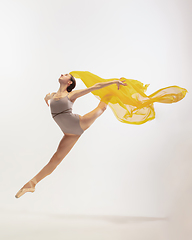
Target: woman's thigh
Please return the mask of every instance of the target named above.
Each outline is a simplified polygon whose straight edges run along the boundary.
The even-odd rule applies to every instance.
[[[58,146],[57,151],[57,155],[62,158],[63,157],[68,153],[75,144],[79,138],[81,136],[79,135],[69,134],[65,134],[61,140]]]
[[[84,115],[85,116],[80,116],[80,125],[83,130],[85,130],[89,128],[100,115],[104,112],[106,108],[105,107],[101,108],[102,107],[98,107],[96,108],[90,112]]]

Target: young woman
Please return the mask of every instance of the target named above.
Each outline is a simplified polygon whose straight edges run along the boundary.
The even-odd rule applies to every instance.
[[[49,106],[48,100],[50,100],[50,105],[52,117],[61,129],[64,135],[56,151],[46,166],[34,177],[21,188],[15,196],[17,198],[21,197],[24,193],[29,192],[34,192],[36,184],[48,175],[51,174],[69,152],[75,144],[83,132],[90,127],[97,118],[106,110],[107,104],[101,101],[95,109],[88,113],[83,116],[78,115],[72,113],[72,106],[76,99],[95,90],[103,88],[116,83],[118,90],[121,85],[126,86],[125,80],[116,80],[105,82],[98,83],[88,88],[80,90],[72,90],[75,88],[76,84],[75,78],[70,74],[61,74],[59,79],[60,87],[57,93],[47,94],[44,99],[48,106]]]

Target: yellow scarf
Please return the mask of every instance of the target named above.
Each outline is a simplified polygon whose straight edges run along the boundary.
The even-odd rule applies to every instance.
[[[153,103],[156,102],[167,103],[171,103],[179,101],[185,97],[187,90],[183,88],[176,86],[172,86],[163,88],[148,96],[144,93],[149,85],[149,84],[144,85],[140,82],[136,80],[123,78],[120,80],[125,80],[128,86],[123,86],[121,85],[119,91],[116,86],[118,85],[114,84],[92,92],[98,99],[108,104],[111,109],[118,120],[124,123],[135,124],[141,124],[146,122],[155,118],[155,113]],[[118,78],[106,79],[101,78],[87,71],[73,71],[69,73],[76,78],[80,78],[84,83],[86,87],[90,87],[97,83],[102,82],[106,82],[114,80],[118,80]]]

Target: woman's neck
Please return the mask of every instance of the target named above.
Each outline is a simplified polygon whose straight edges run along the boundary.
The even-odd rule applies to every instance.
[[[67,93],[67,85],[60,85],[60,87],[58,91],[57,92],[58,94],[63,95],[65,93]]]

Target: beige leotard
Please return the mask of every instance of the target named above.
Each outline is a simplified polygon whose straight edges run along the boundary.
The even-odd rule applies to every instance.
[[[73,114],[72,111],[73,102],[70,101],[68,97],[68,95],[66,95],[66,96],[58,100],[56,100],[52,98],[50,101],[50,107],[52,116],[55,121],[58,125],[62,131],[64,133],[80,135],[85,131],[81,128],[80,123],[79,115],[77,114]]]

